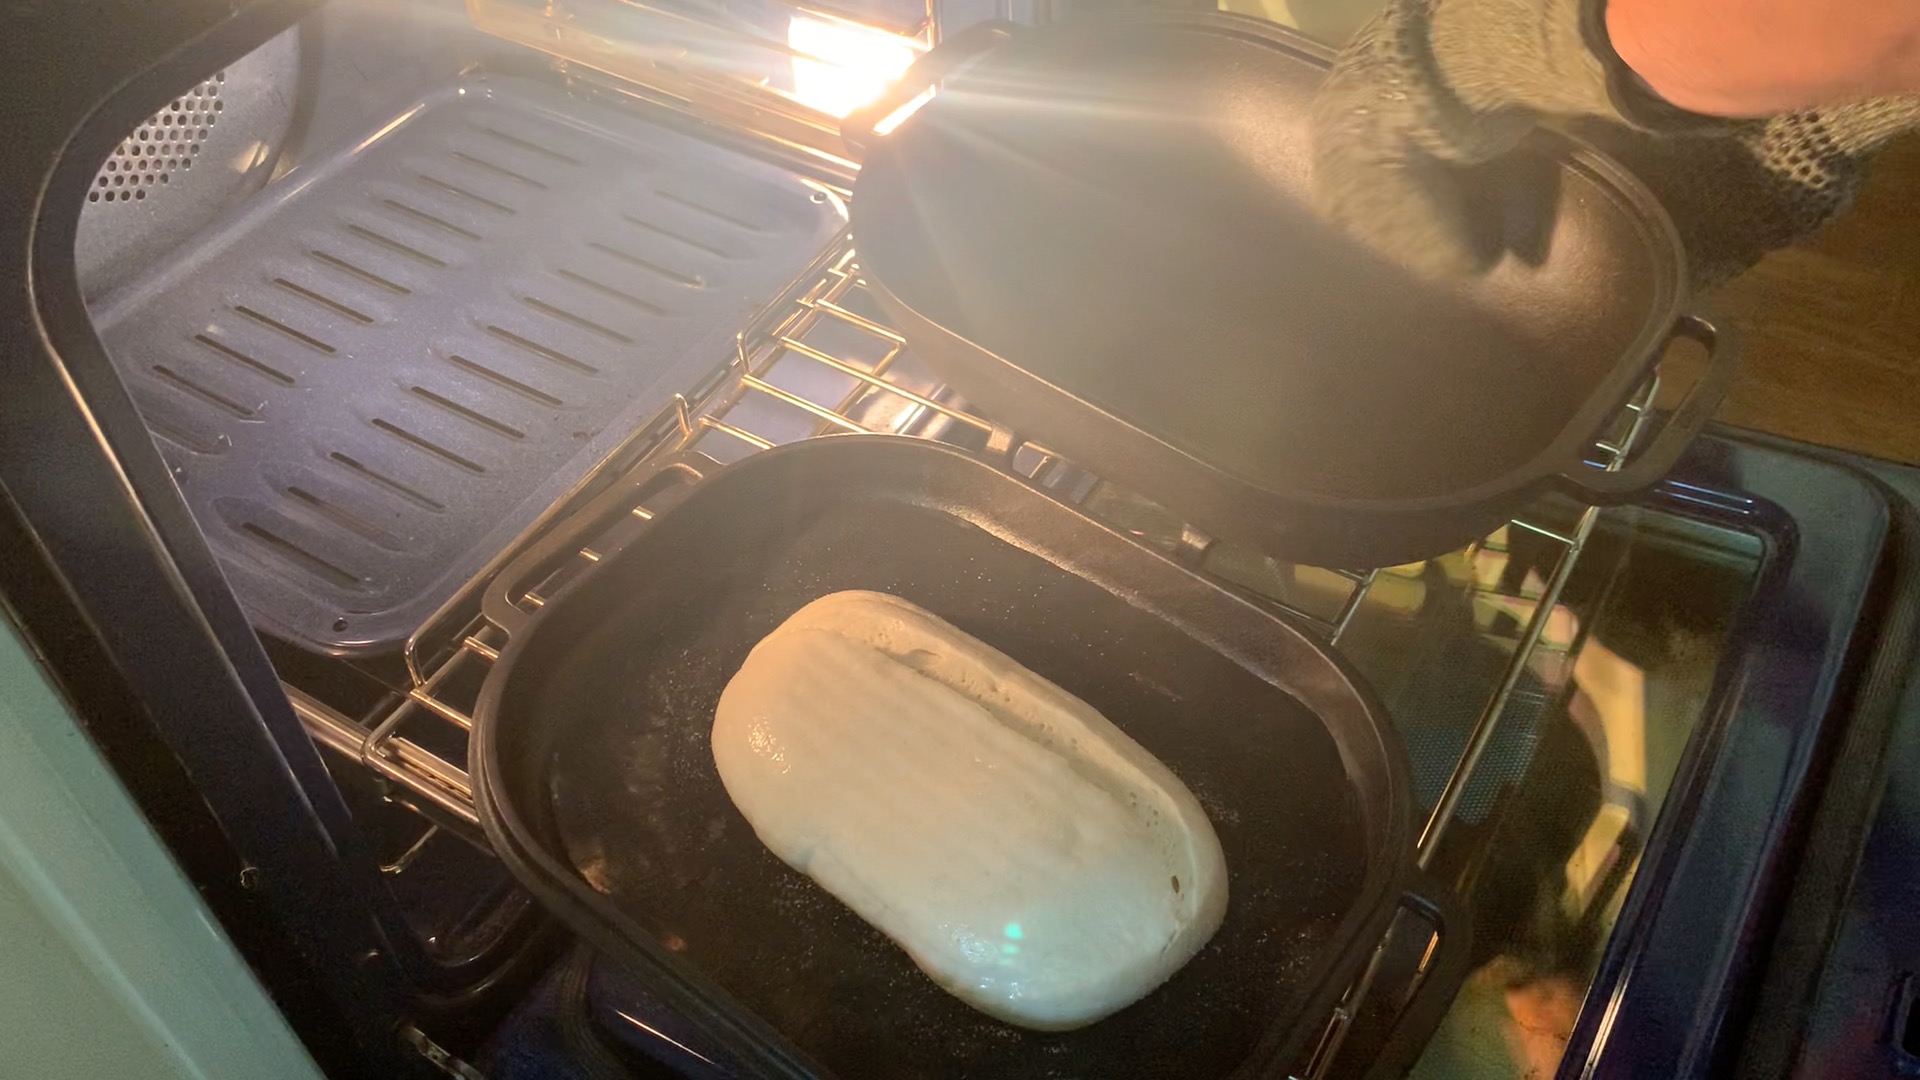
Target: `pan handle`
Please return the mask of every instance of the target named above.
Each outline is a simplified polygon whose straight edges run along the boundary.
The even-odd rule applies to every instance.
[[[1286,1073],[1329,1080],[1401,1080],[1419,1058],[1452,1005],[1469,972],[1473,948],[1471,924],[1454,892],[1421,870],[1399,895],[1386,937],[1381,940],[1341,1006],[1341,1025],[1325,1034],[1302,1069]],[[1431,944],[1409,979],[1396,969],[1393,984],[1380,981],[1388,946],[1401,938],[1402,927],[1419,922],[1430,927],[1425,944]],[[1400,997],[1383,1010],[1377,1000],[1369,1008],[1369,1000],[1391,991]]]
[[[712,459],[694,451],[680,451],[635,468],[612,481],[610,485],[516,556],[488,585],[480,600],[484,617],[514,637],[532,616],[516,602],[580,551],[584,542],[631,512],[656,488],[671,484],[669,499],[673,500],[720,465]],[[649,498],[650,510],[657,512],[664,499]],[[597,551],[602,560],[614,554],[619,547]]]
[[[998,47],[1019,32],[1019,25],[997,19],[972,25],[942,42],[915,62],[900,80],[891,86],[874,101],[854,111],[841,121],[841,140],[856,157],[861,157],[877,136],[875,129],[894,114],[938,86],[944,79]]]
[[[1722,401],[1735,373],[1738,350],[1730,334],[1700,315],[1681,315],[1667,339],[1690,338],[1708,350],[1706,371],[1678,407],[1674,409],[1646,449],[1633,455],[1616,471],[1604,471],[1583,464],[1558,475],[1559,485],[1569,494],[1590,504],[1607,505],[1629,501],[1655,484],[1674,467],[1696,436],[1702,431]]]
[[[1400,906],[1431,927],[1436,941],[1430,958],[1366,1069],[1366,1080],[1399,1080],[1413,1067],[1438,1029],[1470,972],[1473,944],[1472,926],[1462,903],[1448,887],[1422,873],[1400,899]]]

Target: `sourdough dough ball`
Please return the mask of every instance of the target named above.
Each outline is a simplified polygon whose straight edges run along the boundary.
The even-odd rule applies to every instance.
[[[1173,773],[1094,709],[1007,657],[912,604],[881,593],[842,591],[806,605],[757,645],[721,695],[712,734],[715,762],[728,794],[767,847],[889,936],[936,982],[977,1009],[1024,1027],[1055,1031],[1087,1025],[1143,997],[1188,961],[1218,928],[1228,899],[1222,848],[1198,802]]]

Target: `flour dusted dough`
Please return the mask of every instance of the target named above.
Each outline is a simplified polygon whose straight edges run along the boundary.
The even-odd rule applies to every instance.
[[[1007,657],[912,604],[878,592],[841,592],[806,605],[756,646],[721,696],[711,737],[716,765],[730,797],[771,852],[813,879],[900,945],[935,982],[977,1009],[1021,1026],[1056,1031],[1089,1024],[1143,997],[1189,960],[1221,924],[1227,900],[1226,870],[1217,837],[1195,798],[1167,768],[1095,710]]]

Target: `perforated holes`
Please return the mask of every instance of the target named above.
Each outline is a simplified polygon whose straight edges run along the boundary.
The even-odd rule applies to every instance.
[[[227,74],[221,72],[187,91],[138,127],[115,150],[98,175],[95,188],[88,193],[90,203],[144,200],[153,186],[169,184],[173,171],[189,169],[194,158],[200,153],[225,104],[219,98]]]

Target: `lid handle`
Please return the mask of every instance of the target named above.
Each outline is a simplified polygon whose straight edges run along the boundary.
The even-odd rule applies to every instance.
[[[519,605],[520,599],[577,554],[584,542],[634,511],[644,496],[655,514],[719,465],[713,459],[693,451],[679,451],[640,466],[614,479],[609,486],[526,548],[490,581],[480,600],[484,616],[512,637],[534,616]],[[602,561],[611,556],[618,548],[599,551]]]
[[[1738,350],[1730,335],[1700,315],[1688,314],[1678,318],[1666,342],[1685,337],[1708,350],[1707,368],[1682,402],[1672,411],[1647,448],[1626,460],[1617,470],[1607,471],[1581,464],[1558,475],[1559,484],[1567,493],[1592,505],[1610,505],[1630,500],[1652,486],[1673,469],[1696,436],[1700,434],[1724,398],[1737,366]]]

